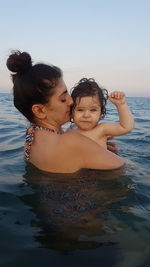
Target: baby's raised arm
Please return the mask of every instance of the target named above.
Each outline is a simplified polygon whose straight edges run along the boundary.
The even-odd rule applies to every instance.
[[[109,99],[116,107],[118,111],[119,117],[119,123],[103,123],[104,133],[106,135],[112,135],[117,136],[125,134],[129,132],[133,129],[134,125],[134,120],[128,105],[126,102],[126,98],[124,93],[123,92],[115,91],[116,92],[112,92],[109,96]]]

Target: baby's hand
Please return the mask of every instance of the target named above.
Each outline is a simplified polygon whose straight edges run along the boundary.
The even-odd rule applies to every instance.
[[[115,92],[110,93],[109,97],[108,97],[111,102],[116,105],[125,104],[126,103],[125,94],[123,92],[117,91],[113,91]]]

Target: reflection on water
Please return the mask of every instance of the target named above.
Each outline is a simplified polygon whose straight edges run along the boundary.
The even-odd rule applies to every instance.
[[[21,197],[25,204],[30,205],[37,216],[37,221],[32,225],[41,227],[41,230],[36,238],[44,246],[54,249],[68,250],[79,249],[85,249],[97,247],[103,245],[113,245],[113,242],[109,241],[102,242],[97,240],[97,236],[103,236],[108,233],[119,230],[125,226],[112,221],[110,224],[110,217],[109,220],[109,224],[107,224],[109,214],[109,210],[112,204],[126,197],[130,191],[124,182],[123,177],[123,170],[107,171],[87,170],[83,169],[73,174],[63,174],[43,172],[35,167],[31,164],[26,164],[26,172],[24,176],[26,182],[33,190],[33,194],[27,195]]]

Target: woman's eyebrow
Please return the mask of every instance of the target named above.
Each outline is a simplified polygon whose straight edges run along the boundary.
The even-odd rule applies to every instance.
[[[59,97],[63,96],[63,95],[68,93],[68,91],[66,90],[60,94]]]

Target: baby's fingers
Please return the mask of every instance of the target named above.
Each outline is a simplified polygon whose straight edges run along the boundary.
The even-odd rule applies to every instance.
[[[115,91],[111,93],[110,96],[111,97],[117,99],[121,99],[126,95],[122,92],[119,91]]]

